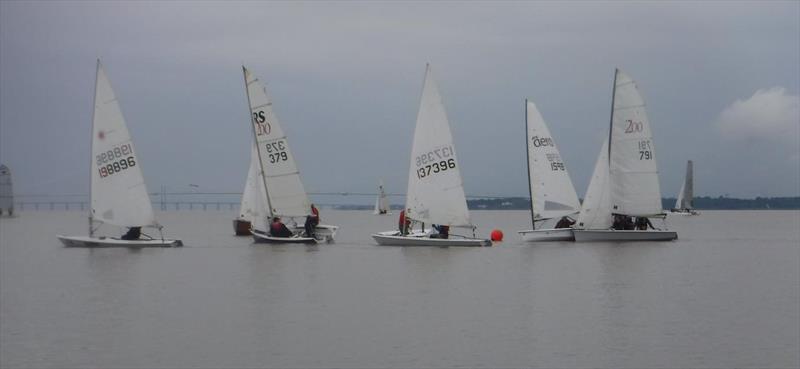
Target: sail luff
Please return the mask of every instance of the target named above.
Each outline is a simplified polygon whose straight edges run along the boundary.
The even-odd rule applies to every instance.
[[[253,134],[253,143],[256,149],[259,165],[258,171],[262,181],[266,204],[268,218],[272,218],[273,214],[272,209],[273,209],[270,202],[269,191],[266,184],[266,177],[265,175],[260,146],[257,138],[257,134],[255,117],[252,112],[252,105],[248,77],[248,71],[244,65],[242,66],[243,72],[243,76],[247,100],[248,102],[248,113],[251,123],[251,127]],[[254,222],[253,226],[255,226]]]
[[[528,113],[528,99],[525,99],[524,112],[525,119],[526,141],[526,157],[529,195],[530,199],[531,221],[533,231],[536,229],[536,215],[534,203],[533,187],[532,183],[531,172],[531,164],[530,157],[531,153],[530,148],[531,141],[528,134],[529,130]]]

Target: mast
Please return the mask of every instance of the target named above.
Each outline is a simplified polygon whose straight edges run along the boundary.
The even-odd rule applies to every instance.
[[[619,70],[615,68],[615,74],[612,89],[611,112],[609,128],[608,147],[608,153],[609,169],[610,171],[611,155],[611,151],[612,143],[611,141],[613,129],[614,107],[615,100],[615,96],[617,77]]]
[[[98,57],[96,65],[96,78],[92,108],[92,119],[90,139],[90,148],[89,152],[90,156],[89,166],[90,170],[90,184],[89,213],[88,221],[89,229],[89,237],[93,237],[94,230],[93,229],[93,203],[92,199],[93,183],[94,168],[93,167],[94,159],[93,155],[94,139],[94,130],[96,106],[97,86],[99,76],[100,60]]]
[[[530,140],[529,134],[528,119],[528,100],[526,97],[524,106],[525,114],[525,123],[526,151],[527,155],[526,156],[529,194],[531,203],[531,213],[532,229],[535,230],[535,212],[533,206],[534,202],[531,183],[531,178],[530,155],[530,146],[529,148]]]
[[[613,126],[615,98],[617,78],[619,70],[618,68],[615,68],[615,73],[613,82],[612,91],[611,110],[609,127],[608,144],[608,168],[609,174],[608,179],[609,183],[612,179],[610,174],[611,168],[611,154]]]
[[[268,208],[268,218],[272,218],[273,214],[271,203],[267,186],[266,176],[263,169],[263,164],[261,155],[260,150],[257,139],[257,133],[255,127],[255,123],[252,111],[249,91],[249,87],[247,79],[247,72],[246,67],[242,66],[243,70],[243,74],[245,85],[246,94],[248,102],[248,115],[251,121],[251,128],[253,132],[253,136],[255,143],[259,161],[259,171],[260,171],[264,186],[263,186]]]

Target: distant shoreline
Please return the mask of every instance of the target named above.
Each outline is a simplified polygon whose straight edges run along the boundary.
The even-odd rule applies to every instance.
[[[694,209],[699,210],[800,210],[800,197],[758,197],[754,199],[743,199],[724,197],[712,197],[705,196],[694,198]],[[503,198],[468,199],[467,203],[470,210],[530,210],[530,199],[521,197],[502,197]],[[367,205],[337,205],[335,209],[346,210],[369,210],[374,207]],[[662,198],[662,208],[668,210],[674,207],[676,198]],[[402,206],[392,205],[392,210],[401,210]]]

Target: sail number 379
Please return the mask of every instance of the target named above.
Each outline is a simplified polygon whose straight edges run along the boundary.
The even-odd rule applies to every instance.
[[[280,140],[273,142],[267,142],[265,147],[269,163],[277,163],[281,161],[288,161],[288,155],[286,151],[286,145],[285,140]]]

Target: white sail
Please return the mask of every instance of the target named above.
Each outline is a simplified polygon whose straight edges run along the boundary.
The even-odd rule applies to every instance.
[[[634,81],[622,71],[616,70],[610,138],[610,188],[612,213],[634,216],[649,216],[663,213],[653,138],[643,99]]]
[[[684,191],[685,191],[686,182],[684,181],[682,184],[676,200],[676,203],[674,207],[676,209],[682,209]]]
[[[532,201],[532,207],[534,219],[547,219],[559,217],[578,212],[581,206],[572,182],[556,145],[543,118],[533,102],[527,100],[526,107],[528,158],[529,168],[529,182]]]
[[[430,66],[427,66],[421,100],[416,125],[411,155],[406,205],[406,217],[421,222],[454,226],[471,226],[470,219],[462,183],[459,166],[448,120],[438,88],[431,75]]]
[[[255,145],[252,145],[251,150],[251,154],[250,165],[246,182],[241,201],[239,215],[239,219],[246,220],[252,222],[255,216],[257,216],[259,212],[262,212],[267,208],[262,202],[261,206],[257,206],[255,195],[256,197],[258,193],[263,193],[263,181],[260,170],[258,155]]]
[[[157,226],[153,213],[151,202],[142,175],[141,166],[119,105],[103,67],[98,60],[95,93],[92,139],[91,212],[93,219],[114,225],[131,227],[136,226]]]
[[[376,196],[374,211],[374,214],[381,214],[388,213],[389,209],[388,197],[386,196],[383,185],[383,181],[379,181],[378,192]]]
[[[678,196],[675,207],[676,209],[680,209],[689,210],[693,209],[693,163],[690,159],[687,163],[685,178]]]
[[[11,172],[9,168],[4,165],[0,165],[0,214],[5,211],[13,211],[13,190]]]
[[[612,225],[613,221],[611,211],[609,187],[608,141],[605,140],[597,159],[595,167],[587,189],[575,227],[579,229],[607,229]]]
[[[267,202],[271,207],[269,215],[296,217],[310,215],[310,202],[305,191],[293,156],[290,150],[286,136],[272,108],[272,103],[263,85],[256,77],[243,67],[254,131],[260,163],[266,187]]]

